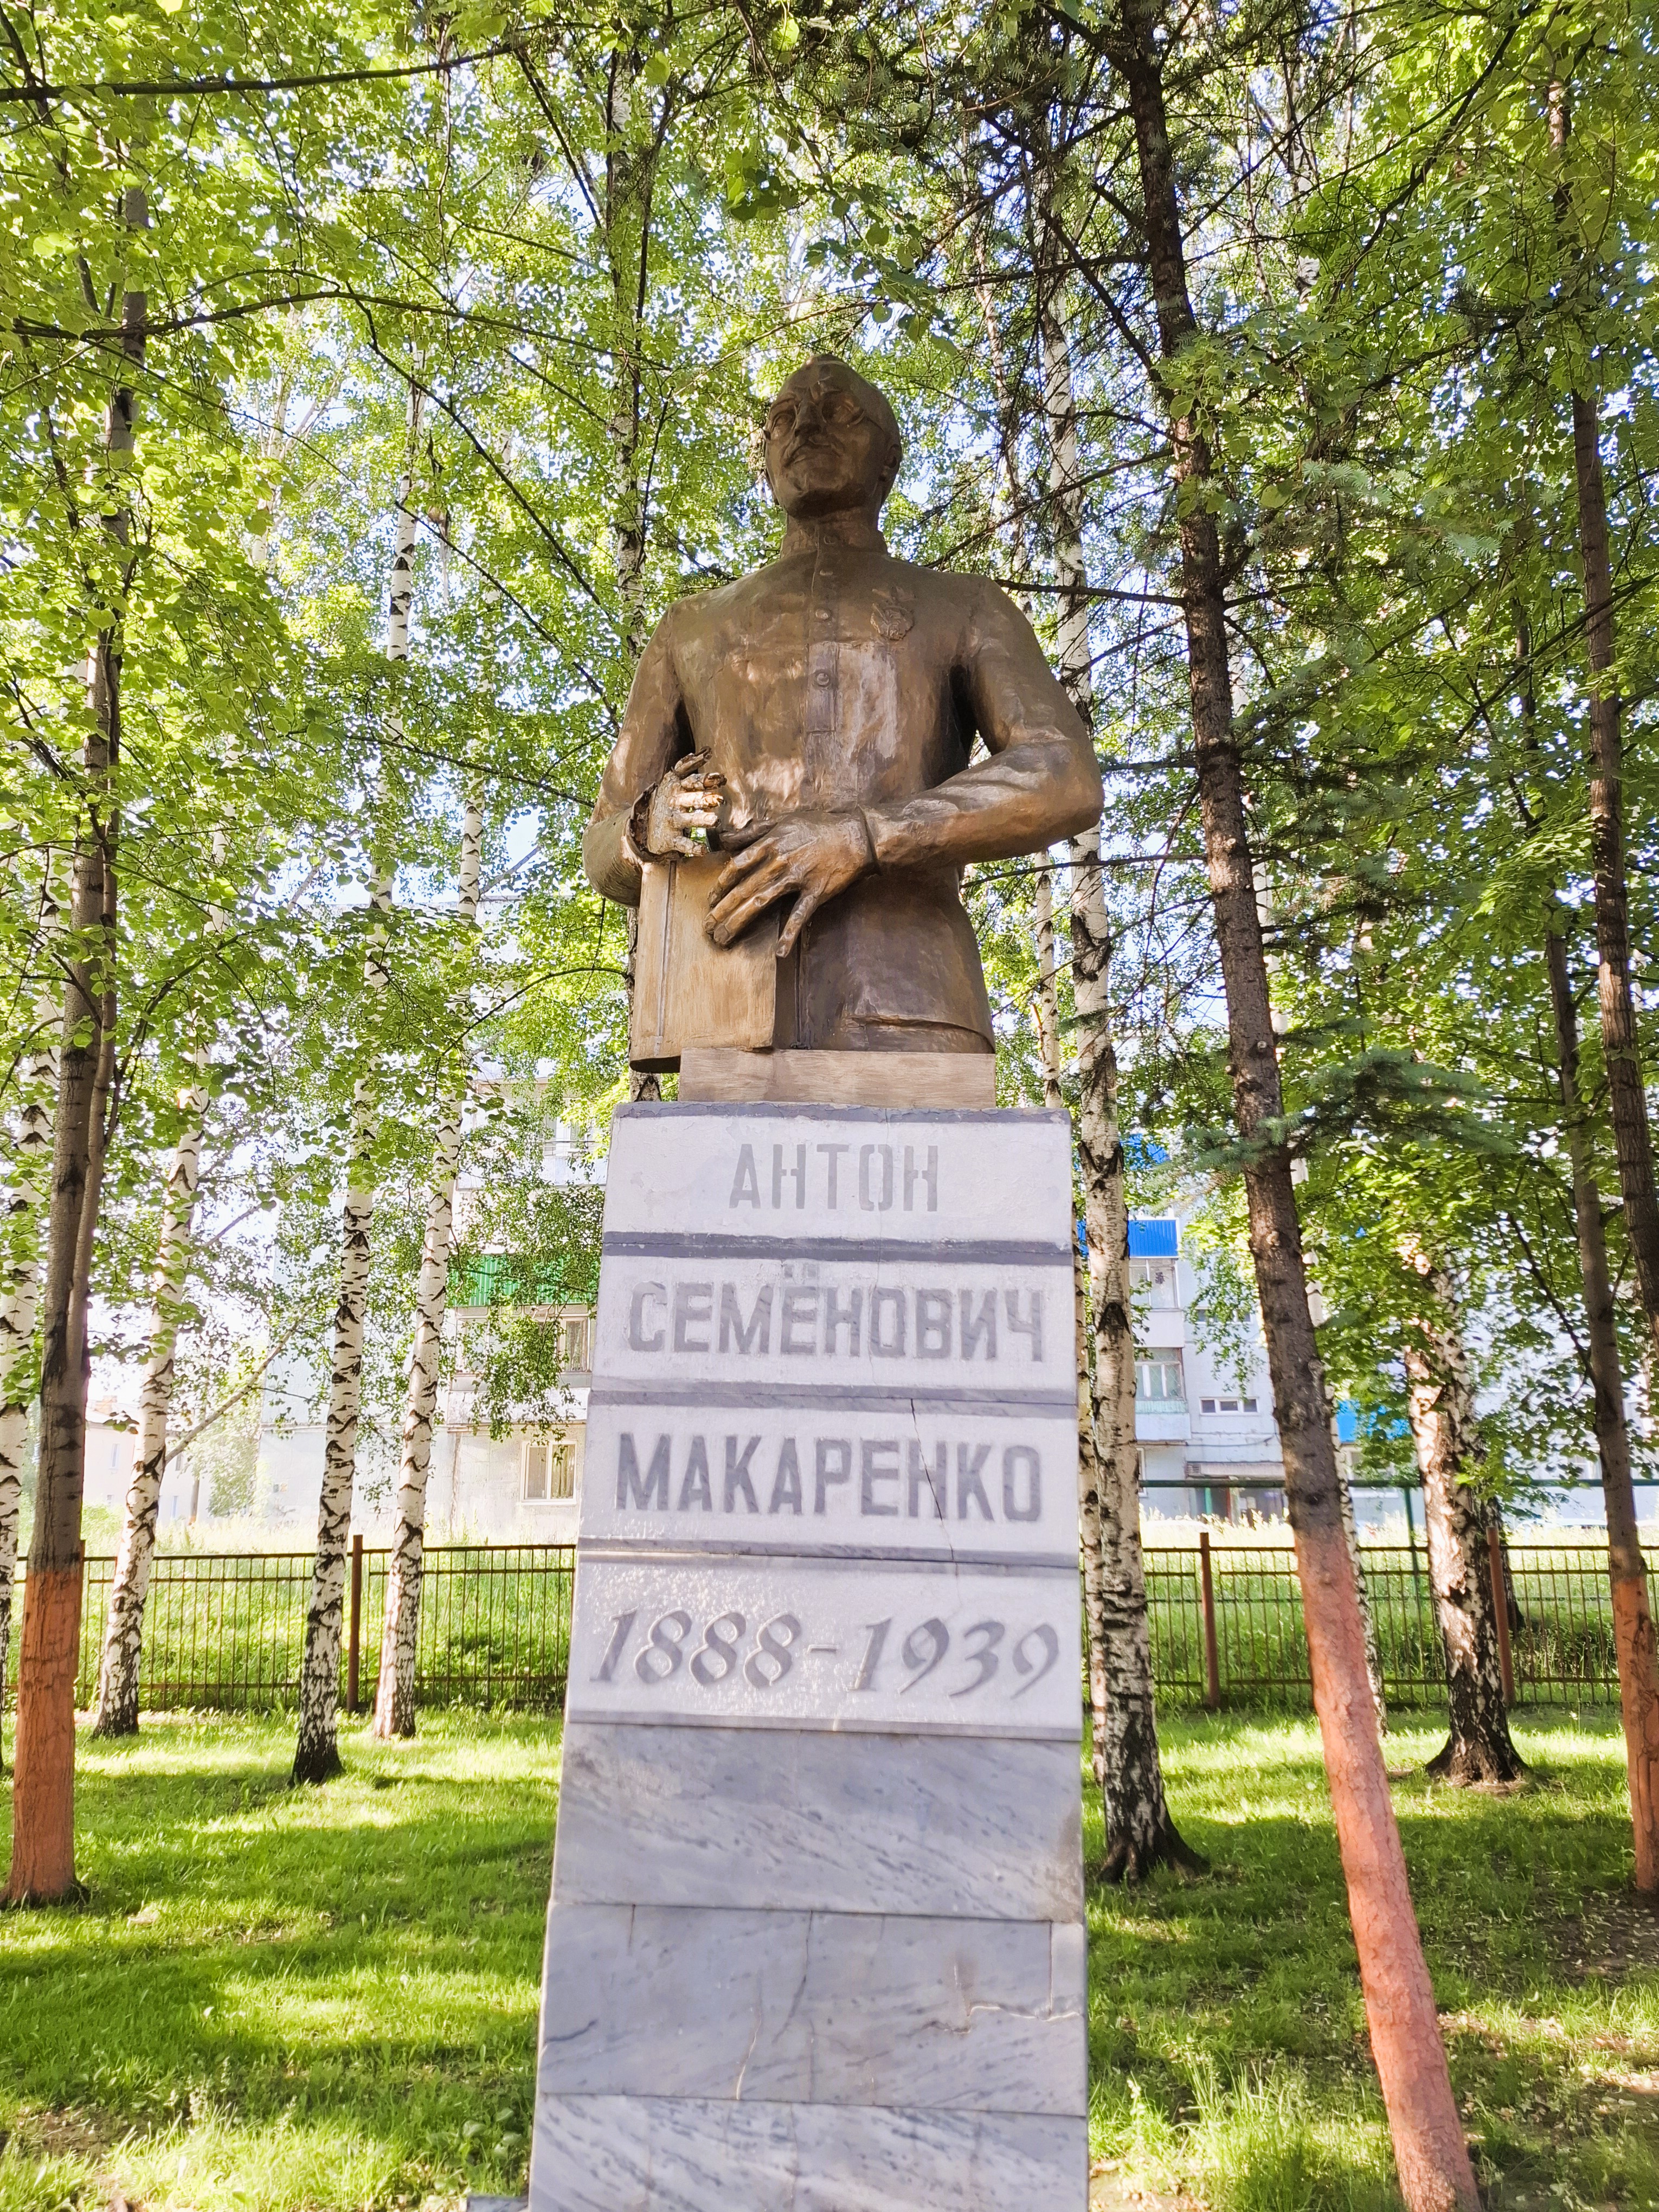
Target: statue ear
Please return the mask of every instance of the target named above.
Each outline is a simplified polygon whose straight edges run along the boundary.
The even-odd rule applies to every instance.
[[[902,448],[896,441],[890,448],[889,456],[878,484],[877,503],[878,507],[885,502],[894,485],[902,459]]]

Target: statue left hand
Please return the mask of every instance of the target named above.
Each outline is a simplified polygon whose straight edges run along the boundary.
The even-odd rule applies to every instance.
[[[732,943],[772,903],[793,894],[793,902],[781,927],[776,952],[781,959],[789,953],[814,911],[876,865],[870,835],[861,813],[801,814],[748,834],[749,842],[731,859],[716,880],[707,926],[708,935],[720,946]]]

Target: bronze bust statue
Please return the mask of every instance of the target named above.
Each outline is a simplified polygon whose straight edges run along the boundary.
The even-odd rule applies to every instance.
[[[696,831],[727,859],[715,882],[706,927],[716,944],[729,945],[781,902],[775,1047],[988,1053],[994,1044],[979,950],[959,895],[963,865],[1030,853],[1085,828],[1100,815],[1103,782],[1086,731],[1020,612],[988,581],[915,567],[890,556],[877,524],[902,453],[895,416],[882,393],[834,356],[817,356],[787,381],[765,420],[765,471],[787,523],[779,557],[749,577],[672,605],[644,651],[583,846],[586,871],[602,895],[629,906],[639,903],[643,860],[696,852]],[[989,757],[969,764],[976,732]]]

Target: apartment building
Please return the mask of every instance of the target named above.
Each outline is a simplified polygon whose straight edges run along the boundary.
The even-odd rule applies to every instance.
[[[1200,1284],[1182,1249],[1181,1219],[1175,1214],[1131,1220],[1129,1246],[1137,1342],[1137,1431],[1146,1519],[1282,1517],[1285,1480],[1263,1346],[1257,1340],[1244,1377],[1218,1370],[1193,1316]],[[475,1376],[459,1369],[447,1389],[434,1444],[428,1498],[428,1531],[435,1542],[563,1542],[574,1540],[583,1472],[592,1321],[586,1306],[556,1300],[532,1308],[534,1317],[556,1332],[561,1361],[552,1403],[514,1410],[502,1434],[492,1435],[479,1401]],[[315,1376],[291,1377],[278,1369],[270,1376],[260,1456],[262,1517],[308,1524],[314,1516],[323,1445]],[[365,1433],[361,1443],[356,1526],[374,1542],[389,1536],[395,1504],[396,1438]],[[447,1327],[458,1346],[501,1297],[512,1273],[507,1260],[486,1256],[465,1276],[453,1275]],[[545,1169],[552,1180],[599,1174],[574,1136],[559,1134]],[[286,1419],[272,1419],[286,1395],[295,1410]]]
[[[1284,1477],[1264,1352],[1260,1344],[1243,1382],[1217,1370],[1190,1317],[1198,1287],[1194,1270],[1181,1255],[1179,1221],[1168,1217],[1130,1222],[1130,1262],[1138,1341],[1136,1431],[1141,1454],[1144,1509],[1149,1517],[1278,1518],[1284,1511]],[[592,1316],[580,1308],[548,1308],[540,1317],[560,1330],[565,1358],[561,1379],[564,1417],[553,1430],[526,1424],[496,1439],[475,1425],[470,1378],[460,1375],[452,1389],[435,1452],[429,1510],[436,1535],[500,1541],[562,1541],[574,1535],[583,1462]],[[462,1309],[463,1322],[481,1309]]]
[[[1218,1370],[1193,1317],[1199,1286],[1194,1269],[1182,1253],[1179,1218],[1170,1216],[1130,1220],[1129,1261],[1138,1348],[1136,1432],[1140,1452],[1144,1516],[1149,1518],[1214,1517],[1232,1521],[1283,1517],[1285,1477],[1263,1346],[1258,1340],[1243,1377]]]

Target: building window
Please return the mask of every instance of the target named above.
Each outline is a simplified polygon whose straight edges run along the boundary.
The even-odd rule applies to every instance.
[[[586,1370],[589,1362],[589,1316],[583,1312],[564,1315],[562,1323],[562,1364],[566,1370]]]
[[[1258,1401],[1255,1396],[1218,1398],[1203,1398],[1200,1402],[1201,1412],[1206,1414],[1237,1414],[1240,1413],[1253,1414],[1258,1411]]]
[[[529,1435],[523,1441],[523,1497],[526,1501],[538,1502],[571,1498],[574,1493],[575,1448],[571,1439],[561,1436],[550,1438]]]
[[[1136,1397],[1144,1403],[1184,1403],[1182,1362],[1179,1354],[1162,1353],[1136,1360]]]
[[[1179,1305],[1176,1261],[1172,1258],[1133,1259],[1128,1262],[1130,1287],[1139,1304],[1153,1310],[1176,1310]]]

